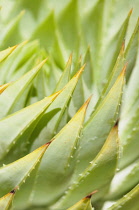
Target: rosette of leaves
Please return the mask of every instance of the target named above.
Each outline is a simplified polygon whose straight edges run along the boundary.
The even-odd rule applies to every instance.
[[[63,1],[27,0],[1,0],[0,41],[0,130],[0,209],[29,210],[41,209],[56,210],[89,210],[93,208],[97,210],[106,209],[114,210],[119,209],[138,210],[139,203],[138,199],[139,191],[138,183],[139,179],[138,127],[139,101],[138,63],[139,59],[138,49],[139,23],[137,19],[139,6],[137,0],[130,1],[126,0],[119,1],[113,0],[99,0],[89,1],[69,0]]]

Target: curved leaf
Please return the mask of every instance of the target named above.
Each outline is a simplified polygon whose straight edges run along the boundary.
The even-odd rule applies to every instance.
[[[112,181],[109,194],[106,197],[110,200],[114,199],[119,199],[121,197],[130,190],[137,184],[138,184],[139,180],[139,161],[136,162],[117,173]]]
[[[11,83],[7,83],[3,85],[0,85],[0,95],[10,84]]]
[[[119,151],[119,147],[118,136],[118,132],[117,127],[114,127],[110,133],[104,145],[101,150],[98,154],[93,161],[91,161],[89,165],[82,173],[83,174],[78,174],[78,176],[70,186],[58,203],[54,206],[54,208],[59,209],[66,209],[78,201],[87,194],[88,194],[95,190],[101,191],[102,188],[103,190],[103,186],[106,185],[110,184],[111,180],[113,177],[115,173]]]
[[[12,190],[11,192],[1,198],[0,199],[0,209],[3,210],[8,210],[10,208],[15,192],[15,190]]]
[[[9,116],[5,118],[0,121],[0,143],[1,141],[0,150],[0,159],[1,159],[9,152],[12,147],[16,146],[17,142],[22,136],[25,132],[24,140],[25,141],[28,136],[33,131],[31,130],[35,127],[33,125],[37,123],[39,118],[40,118],[47,108],[53,101],[58,95],[60,92],[60,91],[56,93],[48,97],[47,97],[40,101]],[[21,151],[20,151],[18,147],[18,153],[20,154]],[[10,156],[10,160],[12,157],[13,156]],[[28,131],[28,133],[26,133],[27,129]]]
[[[67,105],[70,99],[78,81],[84,69],[84,65],[71,80],[67,84],[52,105],[48,108],[47,113],[50,112],[51,112],[56,109],[60,109],[60,111],[51,119],[48,118],[47,114],[37,127],[38,127],[38,131],[39,132],[35,131],[32,136],[33,140],[35,137],[36,139],[31,149],[33,150],[39,146],[45,143],[44,141],[48,142],[56,133],[59,127],[59,124],[65,111]],[[44,127],[44,122],[48,121],[47,126]]]
[[[49,145],[49,143],[48,143],[44,145],[26,156],[8,165],[4,166],[0,168],[0,178],[1,176],[0,183],[0,196],[2,196],[9,192],[10,191],[15,188],[17,188],[23,183],[21,182],[25,182],[25,180],[34,168],[41,158],[44,153],[46,149]]]
[[[118,210],[116,209],[120,210],[118,209],[122,210],[126,210],[128,209],[130,210],[130,209],[134,210],[138,210],[139,204],[139,185],[136,186],[136,187],[132,189],[132,190],[119,200],[112,206],[109,208],[107,209],[110,210]]]
[[[0,95],[0,118],[2,118],[9,114],[10,114],[24,107],[25,102],[29,89],[30,86],[33,80],[38,73],[41,68],[46,61],[47,60],[44,60],[38,65],[22,77],[16,81],[10,84],[8,88],[6,89],[2,95]],[[21,99],[23,94],[23,100],[22,100]],[[21,104],[21,100],[22,102]]]
[[[31,198],[33,199],[33,203],[38,203],[43,204],[47,204],[54,201],[55,200],[62,194],[67,187],[71,179],[75,164],[75,160],[74,158],[76,150],[76,148],[78,145],[78,141],[82,127],[85,115],[86,109],[90,100],[90,97],[86,102],[80,109],[77,113],[63,129],[53,138],[54,140],[49,148],[45,154],[43,158],[37,173],[34,187],[33,189]]]
[[[123,69],[123,70],[117,79],[115,83],[105,98],[99,105],[85,125],[83,131],[83,135],[80,142],[80,146],[77,152],[78,152],[77,162],[76,167],[75,176],[82,172],[88,165],[91,160],[95,157],[102,147],[111,129],[115,123],[118,117],[118,112],[121,101],[122,92],[124,83],[125,75],[125,69]]]
[[[82,200],[75,204],[71,207],[66,210],[82,210],[80,209],[85,210],[92,210],[95,208],[92,208],[91,201],[92,194],[96,193],[94,192],[84,198]]]
[[[2,62],[4,60],[16,49],[17,45],[15,45],[15,46],[7,48],[6,50],[0,51],[0,62]]]

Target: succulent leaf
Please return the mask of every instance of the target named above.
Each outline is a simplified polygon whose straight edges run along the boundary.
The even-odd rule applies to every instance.
[[[74,156],[75,156],[76,149],[78,146],[78,139],[80,138],[80,134],[82,127],[85,115],[86,109],[90,100],[90,98],[89,98],[76,114],[64,128],[53,138],[54,140],[42,159],[40,166],[37,173],[34,187],[32,191],[33,195],[33,203],[39,202],[41,204],[47,204],[52,202],[58,198],[64,192],[68,185],[71,179],[75,164],[75,160]],[[57,182],[55,182],[55,177],[57,177]],[[43,191],[43,195],[39,193]],[[56,152],[59,151],[58,153]],[[51,184],[53,183],[54,185]]]
[[[108,208],[110,210],[115,210],[119,209],[124,210],[130,209],[137,210],[139,206],[139,199],[138,201],[139,193],[139,185],[138,185],[134,188],[128,193],[114,204],[112,207]]]
[[[40,101],[13,114],[5,118],[0,121],[0,139],[1,143],[0,150],[0,159],[2,160],[8,153],[11,149],[12,147],[16,146],[17,141],[24,135],[24,141],[25,141],[27,137],[31,134],[32,130],[49,105],[53,102],[54,99],[58,96],[59,92],[56,93],[46,98],[45,98],[41,101]],[[18,151],[19,155],[21,152],[22,151]],[[11,161],[11,156],[10,159]],[[6,142],[5,140],[6,138]]]
[[[44,60],[38,65],[30,71],[16,81],[10,84],[9,86],[0,97],[0,118],[2,118],[14,112],[19,110],[24,107],[26,99],[28,92],[33,80],[36,76],[43,65],[46,61],[47,60]],[[23,95],[23,99],[22,97]],[[21,102],[22,100],[22,104]]]
[[[95,208],[92,208],[91,201],[91,197],[94,192],[93,193],[87,196],[77,203],[71,207],[66,210],[82,210],[80,209],[85,210],[92,210]]]
[[[109,194],[109,195],[105,197],[107,197],[112,200],[113,199],[119,199],[121,197],[130,190],[137,184],[138,184],[139,180],[139,161],[136,161],[136,162],[130,165],[124,169],[120,171],[117,173],[112,181]]]
[[[2,62],[4,60],[16,49],[17,45],[15,45],[15,46],[7,48],[6,50],[0,51],[0,62]]]
[[[56,206],[53,207],[58,208],[65,209],[72,205],[81,199],[86,194],[88,194],[95,190],[101,191],[104,185],[108,184],[114,175],[116,168],[119,150],[118,136],[118,132],[117,127],[114,127],[110,133],[104,145],[94,160],[92,160],[86,169],[80,174],[78,176],[70,186]]]
[[[21,184],[24,183],[25,180],[34,168],[38,162],[41,158],[49,144],[46,144],[44,145],[26,156],[8,165],[4,166],[0,168],[0,178],[1,176],[0,183],[0,196],[2,196],[9,192],[10,191],[12,191],[12,189],[20,187]]]
[[[13,198],[14,198],[15,190],[12,190],[11,192],[0,198],[0,209],[3,210],[8,210],[10,208]]]
[[[57,131],[59,124],[59,123],[61,120],[64,112],[69,101],[72,96],[72,94],[82,73],[84,69],[84,65],[77,73],[67,84],[64,88],[62,92],[61,93],[53,103],[47,110],[47,114],[49,112],[51,112],[56,109],[60,109],[60,110],[52,119],[48,119],[46,114],[46,120],[48,120],[47,126],[45,128],[41,121],[40,122],[39,126],[38,124],[39,132],[38,134],[36,131],[32,138],[34,139],[34,135],[39,135],[36,139],[32,147],[33,150],[38,147],[38,142],[40,146],[46,142],[50,141],[50,139],[54,136]],[[41,130],[41,134],[40,132]]]
[[[78,156],[77,158],[78,162],[75,173],[76,174],[82,173],[82,172],[88,165],[91,160],[95,157],[102,147],[106,139],[109,132],[116,122],[118,115],[119,106],[121,102],[121,98],[123,89],[125,74],[125,69],[123,69],[123,70],[120,74],[115,83],[105,98],[100,104],[91,116],[89,120],[86,123],[83,130],[83,135],[80,142],[80,149],[78,149]]]

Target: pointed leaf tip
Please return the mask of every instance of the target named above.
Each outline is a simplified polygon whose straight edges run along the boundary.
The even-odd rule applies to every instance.
[[[63,90],[64,90],[64,88],[56,92],[49,96],[50,98],[51,96],[53,101]]]
[[[52,140],[43,145],[46,146],[47,146],[47,147],[51,144],[54,139],[50,139]]]
[[[45,65],[43,64],[49,59],[47,58],[45,59],[41,62],[38,64],[41,66]]]
[[[125,41],[124,39],[122,45],[121,49],[122,53],[125,49]]]
[[[11,194],[15,194],[16,190],[15,189],[10,192]]]
[[[98,192],[98,190],[96,190],[94,191],[85,197],[84,199],[89,199],[93,196],[92,195]]]
[[[83,106],[86,106],[86,108],[89,104],[92,98],[92,94],[86,101]]]
[[[114,127],[117,128],[119,123],[119,119],[118,119],[115,124]]]
[[[10,47],[10,51],[12,52],[13,51],[17,48],[18,45],[13,45],[15,46]]]
[[[67,62],[67,63],[66,67],[72,63],[72,53],[71,53]]]
[[[126,63],[123,68],[119,76],[119,77],[123,77],[125,75],[126,71],[126,70],[128,63]]]
[[[73,76],[78,78],[82,73],[83,72],[86,65],[85,63],[75,75],[76,76]]]
[[[87,99],[86,103],[90,104],[88,103],[91,101],[93,94]]]
[[[12,83],[5,83],[7,84],[0,85],[0,95],[8,86]]]
[[[22,10],[20,14],[21,16],[25,14],[26,10]]]
[[[133,11],[133,8],[132,7],[128,14],[128,16],[132,16],[131,15]]]
[[[86,110],[89,104],[92,97],[92,94],[81,107],[79,110],[79,112],[83,110],[86,112]]]

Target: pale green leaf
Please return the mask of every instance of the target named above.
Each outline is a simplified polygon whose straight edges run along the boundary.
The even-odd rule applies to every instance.
[[[36,138],[36,139],[32,147],[32,149],[33,151],[35,147],[36,148],[40,145],[44,144],[46,142],[50,141],[50,140],[56,133],[59,126],[59,124],[66,109],[66,107],[70,99],[78,81],[81,74],[84,69],[84,65],[71,80],[67,84],[57,98],[53,103],[47,110],[46,115],[43,119],[43,121],[40,121],[40,124],[38,124],[37,129],[38,127],[37,131],[34,132],[32,136],[32,139]],[[51,119],[48,118],[47,113],[51,112],[56,109],[60,109],[60,111]],[[44,122],[47,122],[47,126],[46,127]]]
[[[70,0],[70,2],[66,6],[61,12],[58,17],[58,27],[60,34],[61,32],[62,38],[63,40],[65,45],[70,52],[72,52],[73,49],[76,49],[76,44],[78,40],[79,26],[79,22],[78,5],[78,1],[76,0]],[[72,33],[69,32],[72,31]]]
[[[23,75],[21,70],[21,75],[19,70],[23,65],[23,64],[25,65],[26,63],[34,53],[36,53],[38,49],[38,42],[34,41],[27,44],[26,45],[27,41],[25,41],[17,46],[17,47],[12,54],[8,56],[8,57],[5,61],[0,64],[0,71],[1,75],[0,80],[1,84],[13,81],[13,76],[18,70],[18,74],[20,78]],[[29,70],[31,69],[26,69],[26,73]],[[14,63],[13,61],[14,59]]]
[[[110,210],[125,210],[129,209],[130,210],[130,209],[134,210],[138,210],[139,204],[139,185],[136,186],[136,187],[132,189],[132,190],[119,200],[112,206],[109,208],[107,209]]]
[[[31,85],[33,80],[43,65],[46,61],[47,60],[44,60],[38,65],[22,77],[16,81],[10,84],[7,89],[6,89],[2,95],[0,95],[0,118],[2,118],[24,107],[26,99],[30,86]],[[21,97],[24,96],[23,98]]]
[[[123,69],[123,70],[117,79],[115,83],[105,98],[99,105],[95,111],[93,113],[90,118],[86,123],[83,130],[83,135],[80,142],[80,147],[78,150],[77,164],[75,174],[78,174],[82,172],[88,165],[91,160],[95,157],[102,147],[111,129],[116,122],[117,118],[118,118],[119,108],[121,102],[121,98],[123,89],[125,74],[125,69]]]
[[[53,42],[54,44],[55,36],[55,25],[54,12],[52,11],[43,21],[36,29],[31,36],[31,39],[37,39],[39,36],[40,43],[45,47],[47,51],[50,51],[52,48]]]
[[[6,27],[2,28],[1,29],[0,34],[0,38],[1,46],[2,48],[7,47],[9,47],[9,42],[12,46],[16,44],[17,44],[16,42],[15,44],[15,39],[16,41],[17,42],[20,40],[21,40],[21,38],[19,30],[19,22],[20,22],[23,15],[24,15],[24,11],[21,11],[19,15],[13,19],[11,21]],[[13,37],[15,38],[12,38]]]
[[[106,96],[114,84],[120,73],[123,68],[125,68],[126,70],[127,66],[124,67],[125,63],[124,52],[124,42],[121,48],[121,50],[117,58],[117,60],[113,69],[110,75],[107,83],[106,84],[102,93],[101,100]]]
[[[117,173],[112,181],[109,194],[106,197],[111,200],[114,199],[118,199],[128,192],[130,190],[137,184],[138,184],[139,180],[139,161],[136,162]]]
[[[36,202],[42,204],[42,205],[50,203],[54,201],[59,198],[59,197],[66,189],[71,179],[72,174],[75,166],[75,158],[74,158],[77,146],[78,146],[78,141],[82,127],[85,115],[86,109],[90,100],[90,97],[86,102],[80,109],[77,113],[70,121],[53,139],[53,141],[51,145],[45,154],[40,164],[36,177],[35,184],[32,191],[32,196],[30,197],[34,200],[32,202],[36,204]]]
[[[66,209],[78,201],[87,194],[91,193],[91,192],[96,190],[101,191],[105,185],[106,185],[110,184],[111,180],[113,177],[115,173],[117,162],[119,150],[118,133],[117,127],[114,127],[110,133],[106,141],[106,142],[94,160],[92,160],[86,169],[80,174],[78,174],[78,176],[70,186],[58,203],[53,207],[56,209]]]
[[[70,76],[71,67],[72,59],[72,55],[70,55],[70,56],[67,63],[64,71],[60,79],[59,78],[59,82],[58,82],[54,91],[55,92],[60,90],[69,82]]]
[[[127,80],[128,80],[131,74],[133,68],[136,62],[137,55],[138,51],[138,48],[139,44],[138,46],[139,36],[139,18],[136,25],[136,26],[132,35],[130,39],[126,49],[125,52],[125,58],[127,62],[128,63],[126,76]]]
[[[104,56],[104,60],[102,62],[102,67],[101,72],[102,82],[103,84],[103,80],[108,79],[109,75],[114,67],[118,56],[121,49],[121,47],[125,39],[126,34],[130,18],[131,14],[131,11],[130,11],[127,17],[123,23],[121,27],[117,33],[112,39],[109,43],[107,49],[106,48],[107,52],[107,56]],[[118,77],[118,73],[117,71],[117,75]]]
[[[131,163],[139,157],[138,148],[139,143],[138,139],[139,127],[138,125],[139,121],[139,105],[138,107],[139,101],[139,85],[138,87],[139,81],[139,73],[138,69],[139,61],[139,54],[137,57],[136,63],[131,76],[130,77],[128,84],[126,88],[124,99],[122,106],[120,121],[119,125],[119,129],[120,139],[122,151],[122,157],[119,163],[119,167],[122,168]]]
[[[20,187],[21,184],[25,182],[25,180],[31,172],[35,167],[38,162],[41,158],[49,144],[46,144],[26,156],[8,165],[4,166],[0,168],[0,178],[1,176],[0,183],[0,196],[2,196],[16,188]]]
[[[47,97],[40,101],[15,113],[5,118],[0,121],[0,143],[1,141],[0,150],[0,159],[2,159],[11,149],[13,147],[17,145],[17,142],[20,138],[22,143],[22,144],[26,144],[28,142],[26,142],[32,131],[36,125],[39,119],[40,119],[47,108],[58,95],[60,92],[60,91],[56,93],[48,97]],[[14,158],[14,152],[13,155],[9,156],[6,157],[8,158],[10,162],[13,156]],[[21,152],[18,146],[18,154],[20,155]],[[24,145],[22,145],[21,150],[23,146]]]
[[[82,210],[80,209],[85,210],[92,210],[95,208],[92,208],[91,201],[91,197],[93,193],[89,195],[84,198],[77,203],[75,204],[71,207],[66,210]]]
[[[6,50],[0,51],[0,62],[2,62],[4,60],[16,49],[17,45],[15,45],[15,46],[7,48]]]
[[[8,210],[10,208],[15,192],[14,190],[12,191],[1,198],[0,199],[0,209],[3,210]]]

